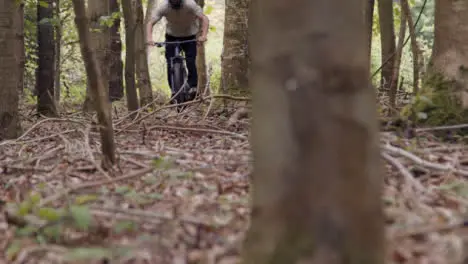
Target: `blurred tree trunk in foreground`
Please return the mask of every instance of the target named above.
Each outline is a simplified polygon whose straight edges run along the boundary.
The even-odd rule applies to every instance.
[[[15,53],[17,42],[15,36],[16,30],[14,21],[15,21],[17,14],[17,6],[16,1],[8,0],[0,0],[0,7],[2,7],[2,12],[0,12],[0,84],[2,85],[0,91],[0,140],[16,138],[20,132],[20,125],[18,111],[19,92],[18,85],[20,73],[18,67],[15,67],[17,59]]]
[[[366,35],[367,30],[363,14],[367,0],[298,0],[294,1],[274,0],[258,0],[253,2],[250,40],[252,61],[251,87],[254,103],[253,109],[252,142],[254,163],[252,221],[245,242],[244,263],[255,264],[273,263],[362,264],[373,264],[384,263],[384,235],[381,202],[382,179],[380,173],[377,122],[374,90],[369,83],[368,45]]]
[[[109,100],[107,85],[101,75],[101,70],[97,61],[94,48],[92,47],[91,35],[89,31],[89,21],[86,15],[85,5],[83,0],[73,0],[73,4],[75,13],[75,21],[80,41],[80,45],[89,85],[89,90],[95,100],[101,140],[101,146],[104,157],[103,158],[103,167],[108,168],[116,162],[115,155],[115,149],[114,136],[111,112],[111,107]]]

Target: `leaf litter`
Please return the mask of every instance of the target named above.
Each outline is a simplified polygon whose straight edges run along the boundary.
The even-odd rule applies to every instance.
[[[135,121],[130,120],[122,107],[114,108],[114,125],[118,164],[108,172],[100,168],[100,146],[98,130],[92,116],[81,114],[66,114],[59,118],[27,118],[23,125],[25,131],[18,140],[0,142],[0,263],[220,263],[225,264],[238,263],[242,241],[249,222],[249,179],[252,168],[251,152],[248,142],[248,121],[213,112],[207,113],[195,104],[179,115],[172,107],[162,107],[149,112],[140,111]],[[445,143],[423,130],[417,139],[404,139],[391,132],[381,132],[382,156],[385,166],[383,201],[385,212],[387,247],[387,263],[461,263],[465,260],[466,232],[466,210],[468,203],[468,157],[465,146],[460,143]]]

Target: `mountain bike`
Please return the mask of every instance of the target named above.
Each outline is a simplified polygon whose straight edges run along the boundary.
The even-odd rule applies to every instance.
[[[198,40],[186,40],[184,41],[156,42],[153,45],[157,47],[162,47],[168,45],[175,45],[175,56],[170,59],[171,70],[170,75],[172,86],[173,92],[172,99],[175,104],[181,104],[194,99],[194,93],[189,92],[190,87],[187,83],[187,69],[185,63],[185,57],[181,55],[181,50],[180,45],[184,43],[195,42]],[[185,105],[177,105],[177,111],[180,112],[187,106]]]

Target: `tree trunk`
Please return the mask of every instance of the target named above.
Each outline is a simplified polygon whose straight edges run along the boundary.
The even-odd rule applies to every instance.
[[[110,34],[109,27],[101,23],[101,18],[110,15],[109,0],[100,0],[98,1],[88,1],[87,5],[90,22],[90,33],[91,43],[95,48],[97,63],[101,70],[101,77],[104,83],[108,85],[110,72],[110,62],[109,58],[110,50]],[[83,109],[86,113],[95,110],[95,100],[92,96],[89,89],[90,84],[88,84],[85,102],[84,101]]]
[[[399,33],[397,49],[395,56],[393,72],[390,84],[389,97],[389,106],[390,104],[389,114],[392,115],[397,114],[396,107],[396,102],[397,98],[396,98],[398,87],[398,83],[402,56],[403,52],[405,37],[407,16],[406,18],[405,12],[401,12]]]
[[[205,44],[197,46],[197,54],[196,61],[198,77],[198,82],[197,86],[198,91],[198,95],[208,95],[209,91],[209,88],[207,91],[208,76],[206,62],[206,55]],[[205,5],[205,0],[196,0],[197,4],[203,9]],[[200,26],[201,28],[201,23]]]
[[[151,84],[149,72],[148,57],[146,42],[145,26],[144,21],[144,14],[142,0],[136,0],[135,4],[136,12],[136,28],[135,37],[136,45],[135,55],[137,83],[137,87],[139,91],[140,103],[141,107],[153,101],[153,97]]]
[[[371,62],[370,60],[371,56],[372,41],[373,33],[373,24],[374,12],[375,0],[367,0],[367,3],[365,11],[365,17],[367,25],[368,48],[369,50],[369,65]]]
[[[125,86],[127,101],[127,107],[129,112],[133,112],[139,108],[138,103],[138,98],[135,85],[135,20],[133,15],[134,11],[132,7],[132,0],[122,0],[122,6],[124,15],[125,29],[126,52],[125,71]],[[135,114],[130,117],[134,118]]]
[[[389,85],[392,77],[395,58],[395,50],[396,52],[395,41],[394,23],[393,14],[393,0],[379,0],[378,3],[379,19],[381,34],[381,59],[383,67],[381,73],[381,88],[385,89],[389,89]]]
[[[447,81],[453,84],[451,91],[457,95],[461,102],[464,108],[468,108],[468,17],[468,1],[448,1],[436,0],[435,13],[435,20],[434,41],[432,57],[432,71],[442,76]]]
[[[18,86],[19,80],[19,67],[13,67],[17,60],[15,53],[17,43],[17,39],[15,37],[17,30],[14,23],[17,18],[17,6],[15,1],[7,0],[0,0],[0,5],[2,8],[2,12],[0,12],[0,62],[0,82],[2,86],[0,90],[0,140],[16,138],[20,132],[20,126],[18,110],[19,94]]]
[[[226,0],[224,28],[223,45],[223,50],[221,59],[222,75],[221,86],[224,92],[235,95],[244,94],[248,93],[248,76],[247,71],[249,63],[247,48],[248,27],[247,26],[248,22],[249,0]]]
[[[49,21],[53,19],[54,9],[53,4],[54,0],[44,0],[42,1],[38,1],[37,8],[37,22],[38,58],[38,67],[36,73],[36,90],[38,94],[37,109],[38,113],[47,116],[56,116],[57,112],[54,100],[55,60],[54,29],[54,25]]]
[[[55,101],[57,104],[60,102],[61,90],[61,52],[62,28],[60,16],[60,0],[55,0],[55,16],[56,16],[59,23],[58,22],[56,26],[55,37],[56,35],[55,44],[55,50],[56,54],[55,59],[55,81],[54,79],[55,85]]]
[[[25,52],[24,29],[24,2],[20,1],[17,6],[15,19],[14,22],[14,27],[16,30],[16,35],[15,37],[17,42],[15,43],[17,64],[19,68],[18,75],[18,90],[21,95],[24,90],[24,75],[26,59],[25,56]]]
[[[124,94],[123,89],[123,73],[122,50],[122,42],[120,32],[120,26],[121,20],[119,16],[118,18],[114,19],[112,27],[110,29],[110,36],[111,40],[110,49],[110,65],[109,88],[110,100],[113,101],[111,102],[121,100]],[[110,9],[110,13],[112,14],[120,12],[120,9],[118,0],[109,0]]]
[[[413,93],[416,94],[419,92],[419,82],[420,76],[419,78],[420,66],[420,60],[419,60],[421,52],[420,52],[418,43],[414,27],[414,24],[408,0],[401,0],[402,10],[407,18],[408,25],[410,37],[411,39],[411,46],[413,58]]]
[[[254,160],[252,221],[245,242],[244,263],[290,263],[365,264],[384,263],[384,235],[381,197],[382,179],[380,173],[376,110],[374,89],[369,84],[367,32],[363,17],[366,1],[362,0],[298,0],[291,2],[280,0],[258,0],[253,2],[253,31],[250,37],[252,64],[251,88],[253,95],[252,147]]]
[[[101,146],[104,157],[103,162],[103,166],[106,168],[115,163],[115,151],[114,136],[111,113],[111,106],[108,100],[107,84],[101,76],[101,70],[97,61],[95,53],[92,46],[91,35],[89,32],[89,21],[86,15],[85,5],[83,0],[72,0],[76,16],[75,21],[78,31],[80,42],[81,51],[85,66],[89,85],[90,83],[90,91],[95,99],[101,139]]]

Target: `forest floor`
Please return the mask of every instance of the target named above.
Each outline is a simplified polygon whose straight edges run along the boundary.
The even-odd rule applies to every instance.
[[[136,121],[128,120],[123,107],[116,107],[114,115],[115,140],[117,145],[118,165],[111,172],[101,169],[99,134],[91,119],[78,111],[79,106],[69,106],[64,110],[75,109],[57,118],[36,118],[29,114],[35,111],[34,106],[22,106],[24,134],[16,140],[0,142],[0,263],[224,263],[237,263],[240,247],[249,219],[249,179],[252,165],[248,137],[249,120],[245,118],[235,119],[218,111],[210,111],[208,115],[206,106],[195,105],[179,115],[172,107],[155,108],[147,112],[140,112]],[[404,139],[391,132],[382,132],[381,142],[386,171],[383,200],[386,214],[388,263],[453,263],[463,257],[464,245],[464,216],[468,203],[468,162],[467,147],[460,143],[443,143],[428,132],[419,131],[417,139]]]

